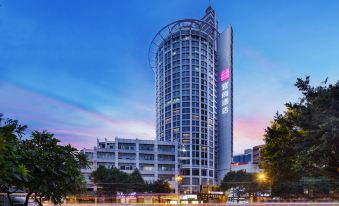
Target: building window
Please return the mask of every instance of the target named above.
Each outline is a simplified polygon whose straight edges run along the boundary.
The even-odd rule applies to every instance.
[[[152,164],[140,164],[140,170],[143,171],[150,171],[148,172],[154,171],[154,165]]]
[[[160,171],[175,171],[175,165],[163,164],[159,164],[158,169]]]
[[[135,144],[133,143],[118,143],[118,149],[125,150],[135,150]]]
[[[136,154],[134,153],[119,153],[118,159],[125,160],[135,160],[136,158]]]
[[[139,160],[151,160],[149,161],[154,160],[154,154],[140,154],[139,158],[141,159]]]
[[[161,161],[175,161],[175,156],[173,155],[167,155],[159,154],[158,156],[158,160]]]
[[[119,163],[119,169],[122,170],[134,170],[136,168],[135,164],[131,163]]]

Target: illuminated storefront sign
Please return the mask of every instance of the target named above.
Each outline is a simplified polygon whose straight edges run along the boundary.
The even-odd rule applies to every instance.
[[[230,70],[229,68],[225,68],[221,73],[221,102],[222,100],[221,105],[222,114],[227,114],[229,111],[229,106],[230,102],[229,97],[229,81],[225,81],[229,79],[230,75]]]

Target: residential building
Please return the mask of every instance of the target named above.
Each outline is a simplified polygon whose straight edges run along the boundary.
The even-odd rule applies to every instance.
[[[162,142],[154,140],[128,139],[116,138],[114,141],[101,141],[97,140],[97,146],[92,149],[84,149],[80,151],[87,155],[89,162],[89,168],[85,169],[82,169],[87,185],[88,190],[95,190],[95,186],[90,179],[90,174],[100,166],[104,166],[108,168],[115,167],[126,173],[131,173],[136,168],[138,168],[144,180],[149,182],[160,179],[169,181],[171,183],[175,186],[174,180],[175,176],[178,172],[178,166],[177,147],[175,142]]]

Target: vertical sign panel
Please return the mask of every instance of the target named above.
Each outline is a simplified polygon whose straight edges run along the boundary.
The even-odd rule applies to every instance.
[[[233,85],[232,44],[233,33],[231,27],[228,27],[224,32],[220,34],[217,40],[217,52],[218,76],[219,74],[218,83],[218,94],[217,98],[218,104],[218,132],[217,165],[217,181],[220,182],[223,178],[225,174],[230,171],[232,155],[233,155]]]

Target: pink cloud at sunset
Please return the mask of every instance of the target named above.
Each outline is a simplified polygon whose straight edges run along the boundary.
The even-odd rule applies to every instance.
[[[250,147],[248,146],[253,146],[261,144],[263,144],[263,139],[264,131],[267,126],[269,126],[270,121],[270,117],[262,116],[250,117],[252,116],[244,116],[240,117],[235,117],[234,122],[234,145],[236,145],[236,147],[234,147],[234,152],[235,154],[242,153],[244,149],[246,149]]]

